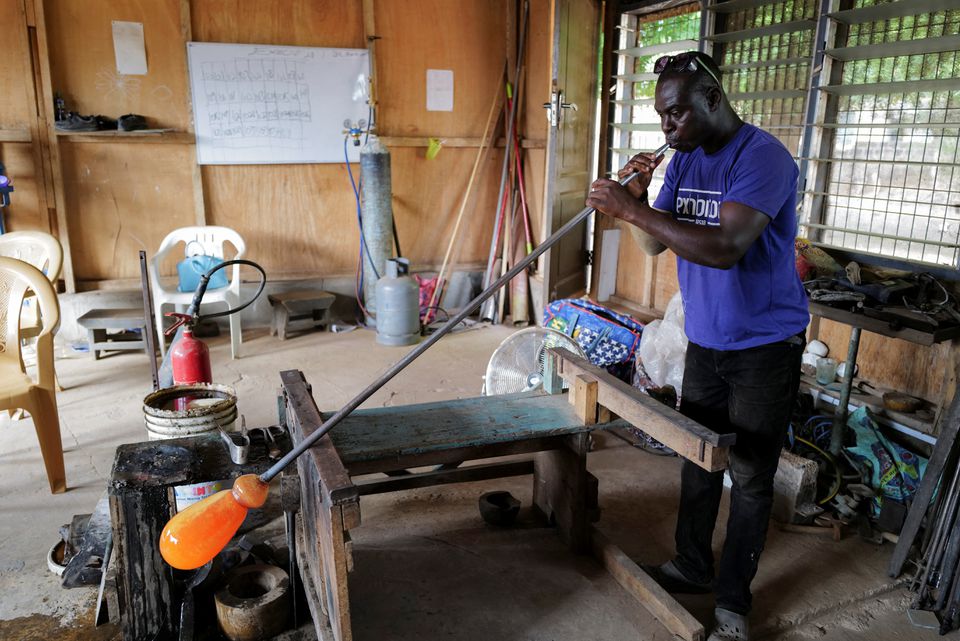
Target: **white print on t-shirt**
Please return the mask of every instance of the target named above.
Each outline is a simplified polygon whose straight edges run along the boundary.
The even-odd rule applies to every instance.
[[[679,187],[676,201],[676,220],[683,222],[688,222],[700,225],[719,226],[719,212],[721,192]],[[679,192],[692,192],[694,195],[684,195]]]

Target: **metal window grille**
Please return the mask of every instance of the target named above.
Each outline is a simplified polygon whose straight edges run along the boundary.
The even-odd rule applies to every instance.
[[[816,0],[792,0],[773,2],[735,0],[710,4],[708,9],[714,16],[712,33],[705,36],[723,73],[723,84],[733,107],[744,120],[768,131],[779,138],[794,155],[798,155],[805,119],[805,107],[815,26]]]
[[[655,149],[663,144],[663,135],[660,128],[660,120],[653,107],[656,76],[653,72],[653,63],[661,56],[697,49],[700,27],[699,5],[695,3],[674,10],[643,16],[626,13],[621,15],[616,44],[616,64],[613,112],[610,122],[611,132],[610,167],[612,176],[636,153]],[[663,163],[654,174],[649,190],[652,201],[661,187],[667,163]]]
[[[616,83],[611,120],[611,169],[621,167],[634,152],[657,148],[663,139],[652,103],[656,78],[651,64],[658,56],[703,47],[721,64],[723,86],[735,109],[745,120],[776,134],[797,157],[803,171],[801,232],[820,244],[922,263],[960,267],[960,11],[957,0],[706,0],[703,13],[695,5],[647,16],[623,14],[618,29]],[[651,194],[662,184],[655,175]]]
[[[820,87],[832,105],[821,112],[822,116],[814,123],[829,140],[829,157],[812,158],[822,175],[809,192],[815,205],[805,226],[819,243],[916,262],[960,268],[960,159],[957,152],[960,130],[960,9],[948,9],[957,3],[944,0],[900,0],[893,2],[858,0],[851,7],[827,14],[836,25],[834,40],[823,52],[839,68],[832,83]]]

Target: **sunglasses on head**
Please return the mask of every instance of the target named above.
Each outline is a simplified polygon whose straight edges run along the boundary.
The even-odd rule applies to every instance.
[[[668,70],[678,72],[695,72],[699,69],[703,69],[717,84],[719,88],[723,89],[718,77],[700,57],[700,52],[687,52],[671,56],[662,56],[655,61],[653,70],[656,75]]]

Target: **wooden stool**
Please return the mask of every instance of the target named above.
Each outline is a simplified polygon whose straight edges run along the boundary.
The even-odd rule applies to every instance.
[[[269,295],[268,299],[273,309],[273,316],[271,326],[271,335],[278,335],[281,340],[285,340],[288,329],[305,330],[320,326],[327,327],[329,323],[329,310],[335,299],[334,295],[328,292],[317,290],[298,290],[289,292],[283,292]],[[295,328],[288,327],[291,322],[303,322],[302,326]]]
[[[147,329],[142,308],[116,308],[114,309],[94,309],[87,312],[77,319],[78,324],[87,330],[90,344],[90,350],[96,360],[100,359],[100,351],[126,350],[146,350],[146,342],[145,338]],[[139,336],[132,332],[124,332],[107,335],[107,330],[127,330],[139,327],[140,331]]]

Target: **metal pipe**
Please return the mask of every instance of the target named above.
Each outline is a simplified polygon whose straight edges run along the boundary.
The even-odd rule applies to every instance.
[[[918,574],[919,578],[916,597],[914,601],[915,605],[923,604],[929,591],[931,574],[937,569],[948,529],[947,524],[953,521],[960,492],[958,492],[958,482],[960,482],[960,466],[958,466],[951,480],[949,489],[943,502],[941,511],[934,517],[933,537],[924,555],[926,561],[922,569]]]
[[[323,424],[260,476],[261,481],[268,482],[306,450],[310,447],[408,365],[454,328],[504,285],[522,272],[539,257],[585,220],[595,209],[591,207],[586,207],[554,233],[506,273],[488,287],[426,340],[421,343],[328,419]],[[638,173],[633,173],[620,181],[620,185],[626,185],[638,176]],[[666,144],[654,152],[655,157],[662,156],[670,146]]]
[[[849,411],[849,401],[861,334],[861,328],[855,325],[852,329],[845,366],[844,376],[842,382],[839,403],[833,424],[829,450],[833,456],[839,457],[842,449],[844,432]]]
[[[155,313],[154,303],[148,275],[146,252],[140,249],[139,254],[142,292],[145,320],[145,334],[144,338],[151,368],[153,391],[160,390],[159,372],[156,357],[156,329],[154,311]]]

